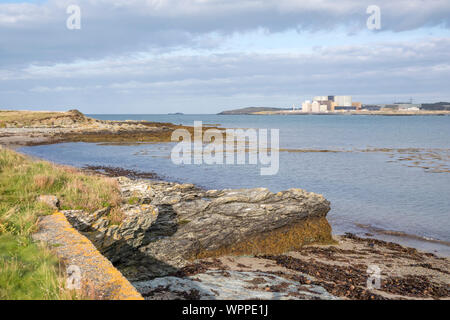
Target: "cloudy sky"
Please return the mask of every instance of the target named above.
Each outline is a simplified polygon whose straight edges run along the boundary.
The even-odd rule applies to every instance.
[[[386,103],[413,98],[415,102],[450,101],[450,0],[185,0],[38,0],[32,1],[0,0],[0,109],[33,109],[60,110],[76,108],[86,113],[214,113],[227,109],[248,106],[286,107],[317,95],[353,95],[354,99],[366,103]],[[381,30],[367,29],[367,8],[375,4],[381,9]],[[81,29],[67,29],[67,7],[74,4],[81,8]]]

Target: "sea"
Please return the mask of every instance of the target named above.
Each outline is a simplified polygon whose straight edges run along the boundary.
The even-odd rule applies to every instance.
[[[92,165],[118,167],[145,172],[154,172],[164,180],[194,184],[208,189],[265,187],[274,192],[295,188],[300,188],[323,195],[332,205],[327,217],[335,234],[353,233],[363,237],[372,237],[394,242],[450,257],[450,116],[387,116],[341,115],[173,115],[102,114],[89,117],[105,120],[143,120],[188,125],[194,125],[194,121],[202,121],[203,125],[210,125],[227,128],[279,129],[279,169],[276,175],[260,175],[261,164],[220,165],[198,164],[174,164],[170,156],[175,143],[163,143],[120,145],[85,143],[65,143],[20,148],[21,152],[58,163],[81,167]]]

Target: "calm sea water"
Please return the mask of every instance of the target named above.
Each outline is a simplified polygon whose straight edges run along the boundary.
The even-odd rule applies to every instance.
[[[168,180],[194,183],[209,189],[229,188],[266,187],[275,192],[295,187],[322,194],[331,202],[332,208],[328,217],[335,233],[352,232],[363,235],[368,232],[382,238],[450,256],[450,246],[411,238],[376,234],[377,230],[399,231],[414,236],[450,242],[450,172],[434,172],[424,169],[423,165],[433,168],[436,158],[441,167],[449,166],[450,134],[450,117],[419,116],[411,117],[367,116],[255,116],[183,115],[90,115],[98,119],[119,120],[144,120],[191,125],[195,121],[229,127],[280,129],[280,147],[292,149],[318,149],[350,152],[280,152],[280,170],[276,176],[261,176],[258,165],[190,165],[178,166],[173,164],[169,158],[172,144],[147,144],[135,146],[118,146],[81,143],[70,143],[22,148],[23,152],[59,163],[77,166],[94,165],[115,166],[144,171],[153,171]],[[414,160],[391,149],[414,149]],[[381,152],[358,152],[365,149],[388,149]]]

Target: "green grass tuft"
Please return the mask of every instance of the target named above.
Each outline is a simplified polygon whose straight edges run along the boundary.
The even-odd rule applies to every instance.
[[[51,214],[54,210],[47,206],[36,201],[39,195],[54,195],[58,197],[62,208],[75,209],[81,209],[90,212],[109,206],[117,210],[121,200],[117,182],[113,179],[84,174],[73,168],[55,165],[42,161],[33,161],[18,153],[0,147],[0,295],[0,299],[69,299],[74,297],[63,289],[62,271],[57,260],[48,249],[31,241],[31,234],[37,231],[37,221],[39,216]]]
[[[0,235],[0,299],[12,299],[16,300],[33,299],[59,299],[62,295],[61,281],[59,275],[57,259],[44,248],[32,242],[28,237],[18,236],[14,236],[10,234]]]

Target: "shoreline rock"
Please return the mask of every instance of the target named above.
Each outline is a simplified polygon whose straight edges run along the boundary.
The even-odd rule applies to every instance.
[[[79,211],[63,211],[69,221],[93,242],[100,252],[113,263],[146,299],[239,299],[351,299],[362,300],[399,299],[449,299],[450,260],[382,240],[360,238],[351,234],[333,237],[326,218],[330,205],[322,196],[296,189],[274,194],[263,188],[234,190],[203,190],[191,184],[181,184],[159,181],[136,180],[120,177],[118,181],[123,195],[127,202],[123,207],[126,217],[120,225],[111,225],[107,218],[108,209],[100,210],[92,214]],[[368,271],[373,264],[381,269],[381,288],[372,289],[367,288]],[[301,238],[308,231],[312,232],[312,237]],[[240,222],[233,225],[233,220]]]
[[[299,189],[292,189],[275,194],[264,188],[229,190],[202,190],[191,184],[181,184],[157,181],[132,180],[124,177],[118,179],[122,194],[127,203],[122,208],[125,214],[125,220],[119,225],[111,225],[106,217],[107,212],[90,214],[74,210],[62,211],[71,223],[88,237],[104,255],[110,259],[128,278],[134,280],[166,275],[187,265],[191,261],[200,258],[221,256],[225,254],[239,255],[246,254],[277,254],[291,250],[300,249],[303,245],[313,243],[332,243],[331,228],[326,220],[326,215],[330,208],[329,202],[322,196]]]
[[[145,299],[282,299],[347,299],[360,300],[397,299],[449,299],[450,260],[382,240],[360,238],[351,234],[331,238],[331,229],[319,226],[330,239],[329,244],[310,244],[299,241],[289,247],[280,246],[276,240],[287,238],[301,239],[297,233],[289,235],[289,231],[296,231],[296,225],[287,217],[302,217],[301,210],[290,211],[289,203],[301,203],[303,208],[316,207],[308,212],[304,228],[311,230],[310,222],[325,220],[329,204],[323,197],[296,189],[274,194],[263,188],[238,190],[203,190],[191,184],[181,184],[159,181],[136,180],[120,177],[118,181],[124,197],[125,220],[119,225],[111,224],[108,217],[111,211],[107,208],[91,213],[74,210],[67,210],[62,212],[76,229],[90,240],[98,249],[131,283]],[[228,238],[223,225],[227,219],[241,219],[252,222],[240,236],[253,229],[271,244],[268,251],[250,235],[250,246],[244,246],[232,232],[233,246],[225,245]],[[381,269],[381,288],[372,290],[367,287],[368,271],[373,264]],[[262,224],[254,223],[281,213],[282,218],[270,225],[277,226],[285,220],[288,226],[269,231],[260,228]],[[196,241],[210,243],[210,250],[194,245]],[[216,236],[203,238],[202,231],[206,225],[206,235],[210,229]],[[217,209],[222,220],[210,213]],[[246,213],[248,207],[257,214]],[[232,226],[232,231],[240,231],[239,227]],[[189,225],[198,227],[189,232]],[[267,206],[275,206],[272,213]],[[268,236],[273,231],[274,237]]]

